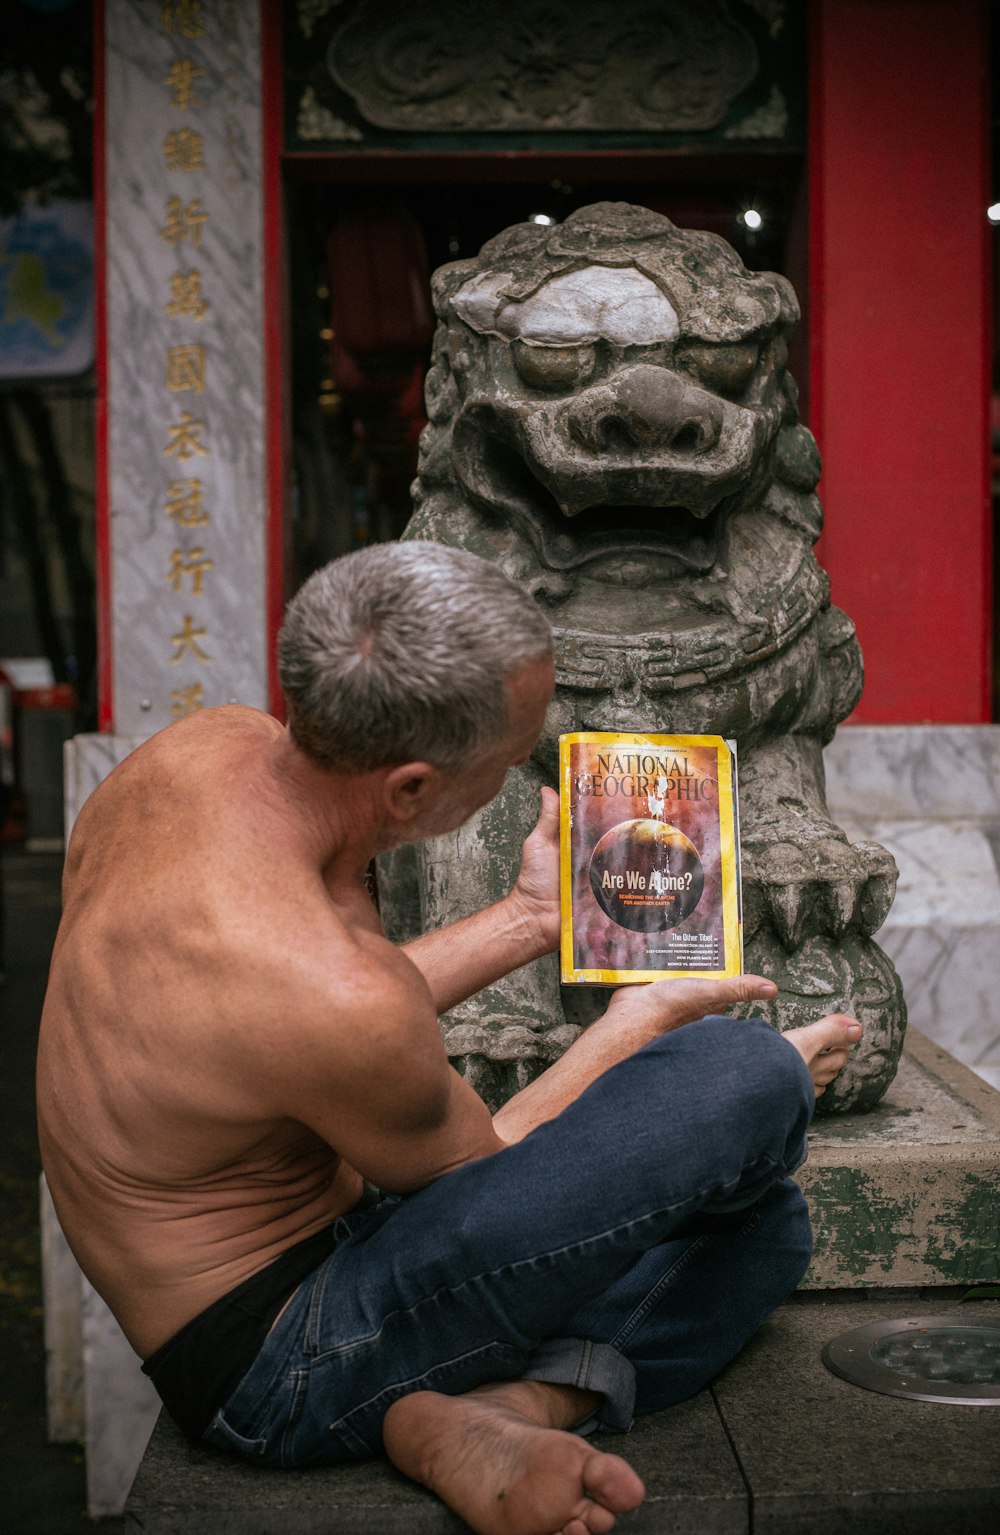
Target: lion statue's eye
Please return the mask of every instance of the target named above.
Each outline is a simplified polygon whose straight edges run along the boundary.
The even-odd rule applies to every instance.
[[[757,366],[760,348],[752,344],[711,345],[695,344],[684,350],[684,360],[706,387],[725,396],[740,396],[749,385]]]
[[[595,363],[595,348],[589,345],[557,346],[530,344],[515,339],[511,348],[515,366],[522,380],[532,388],[547,390],[566,390],[574,388],[588,379],[593,371]]]

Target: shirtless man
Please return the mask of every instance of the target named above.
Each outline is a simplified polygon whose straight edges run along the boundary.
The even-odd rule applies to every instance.
[[[730,1002],[773,995],[761,977],[625,987],[565,1055],[493,1117],[446,1060],[436,1018],[449,1006],[558,944],[557,798],[547,790],[511,894],[488,910],[398,950],[385,940],[363,880],[375,852],[460,826],[533,750],[554,683],[550,631],[536,606],[493,565],[435,544],[381,545],[335,562],[309,581],[289,608],[280,648],[291,727],[244,707],[214,709],[178,722],[136,750],[87,801],[72,836],[38,1058],[43,1162],[61,1223],[83,1269],[111,1307],[175,1417],[189,1434],[263,1464],[329,1464],[385,1451],[400,1470],[432,1488],[481,1535],[599,1535],[642,1501],[643,1486],[626,1461],[589,1445],[591,1427],[627,1429],[631,1418],[699,1391],[800,1280],[810,1249],[803,1199],[787,1174],[801,1161],[814,1098],[841,1068],[861,1026],[839,1014],[782,1037],[763,1024],[710,1015]]]

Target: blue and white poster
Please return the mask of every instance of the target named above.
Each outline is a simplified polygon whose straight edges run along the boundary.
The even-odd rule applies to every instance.
[[[0,220],[0,379],[18,379],[77,375],[92,366],[94,359],[93,207],[89,202],[55,201],[47,206],[28,208],[15,217]]]

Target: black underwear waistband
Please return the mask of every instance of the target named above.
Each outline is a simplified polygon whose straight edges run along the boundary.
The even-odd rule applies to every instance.
[[[150,1378],[172,1418],[190,1439],[198,1440],[249,1369],[287,1299],[334,1249],[333,1224],[287,1249],[263,1269],[217,1300],[186,1324],[144,1362],[141,1368]]]

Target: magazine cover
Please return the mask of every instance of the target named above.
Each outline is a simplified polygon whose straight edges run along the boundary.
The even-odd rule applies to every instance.
[[[579,732],[560,737],[561,976],[563,982],[614,986],[681,976],[721,977],[742,971],[742,926],[735,744],[720,737],[590,732]]]

